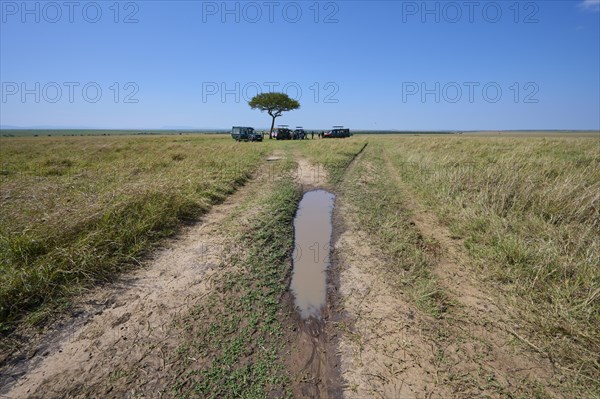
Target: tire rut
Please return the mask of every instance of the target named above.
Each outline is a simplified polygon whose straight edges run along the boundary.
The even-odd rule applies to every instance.
[[[119,396],[113,385],[119,385],[122,395],[138,392],[155,397],[165,394],[170,388],[172,374],[177,372],[169,362],[169,356],[179,345],[178,336],[174,330],[172,320],[187,311],[211,290],[211,281],[218,273],[224,250],[228,245],[228,236],[221,231],[221,225],[235,210],[241,199],[253,190],[259,189],[261,180],[267,178],[265,171],[259,171],[257,175],[225,200],[222,204],[216,205],[196,224],[183,228],[176,237],[166,240],[162,249],[157,250],[142,268],[121,277],[113,284],[95,289],[80,299],[71,311],[71,318],[67,316],[52,325],[45,334],[33,338],[13,354],[2,370],[0,395],[12,398],[57,397],[72,397],[87,396],[90,392],[102,396]],[[121,385],[106,383],[122,380]],[[250,214],[245,210],[244,218]]]
[[[489,395],[534,393],[543,385],[545,397],[561,397],[551,382],[556,380],[554,366],[550,359],[523,339],[517,324],[506,311],[509,306],[500,293],[491,286],[484,287],[475,277],[479,274],[466,251],[462,240],[452,234],[432,213],[425,210],[417,201],[415,196],[393,167],[389,154],[384,150],[384,157],[386,168],[400,190],[404,192],[405,204],[412,213],[411,219],[420,234],[435,243],[433,271],[444,292],[454,304],[436,325],[432,339],[446,358],[444,372],[456,382],[456,390],[463,396],[483,392]]]

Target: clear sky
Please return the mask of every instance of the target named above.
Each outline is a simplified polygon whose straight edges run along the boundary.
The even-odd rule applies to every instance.
[[[600,129],[600,0],[542,1],[270,1],[243,2],[201,1],[1,1],[0,70],[2,84],[0,122],[1,126],[31,126],[152,129],[165,128],[228,128],[234,125],[269,127],[269,116],[249,108],[247,101],[259,91],[284,91],[301,102],[301,109],[284,114],[277,123],[324,129],[338,124],[357,129],[439,130],[518,129]]]

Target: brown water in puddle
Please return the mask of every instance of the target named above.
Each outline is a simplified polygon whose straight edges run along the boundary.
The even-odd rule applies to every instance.
[[[330,244],[332,232],[332,214],[335,196],[324,190],[314,190],[306,193],[300,202],[294,222],[295,232],[295,248],[293,254],[293,272],[291,284],[291,289],[295,298],[295,304],[298,308],[303,319],[311,317],[319,318],[321,309],[326,301],[326,275],[330,262]]]

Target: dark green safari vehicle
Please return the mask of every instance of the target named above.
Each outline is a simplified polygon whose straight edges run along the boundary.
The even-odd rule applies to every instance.
[[[251,127],[247,127],[233,126],[231,135],[234,140],[238,141],[263,141],[263,135],[257,132]]]

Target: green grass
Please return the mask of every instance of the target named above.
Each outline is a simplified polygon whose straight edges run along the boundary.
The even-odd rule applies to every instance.
[[[440,221],[449,227],[454,237],[463,239],[466,251],[476,266],[484,285],[490,285],[490,291],[507,299],[512,320],[522,334],[552,360],[562,377],[561,388],[572,397],[600,396],[600,329],[600,150],[598,137],[468,137],[462,136],[408,137],[372,136],[364,153],[340,185],[344,200],[348,202],[365,237],[380,251],[386,282],[425,313],[435,317],[451,316],[454,304],[449,300],[432,268],[436,254],[436,244],[423,237],[411,222],[410,201],[420,202],[436,212]],[[525,389],[533,393],[535,387]]]
[[[267,154],[275,150],[302,151],[310,156],[313,161],[324,163],[334,180],[338,180],[347,163],[360,147],[362,139],[340,140],[281,141],[267,140],[263,143],[235,143],[228,135],[137,137],[129,136],[99,137],[56,137],[2,138],[0,150],[0,332],[9,331],[24,317],[34,325],[45,321],[54,308],[68,304],[69,298],[96,283],[110,280],[121,271],[137,264],[142,255],[165,237],[173,234],[182,224],[195,220],[212,205],[222,201],[257,170]]]
[[[396,292],[403,293],[415,303],[419,309],[434,317],[441,317],[450,304],[431,269],[433,258],[430,247],[432,243],[427,241],[410,222],[411,213],[405,205],[405,194],[399,191],[384,162],[381,143],[375,140],[371,140],[362,157],[345,178],[341,186],[342,195],[351,205],[356,218],[368,238],[381,252],[385,264],[382,272],[386,277],[386,282],[392,286]]]
[[[301,154],[313,163],[324,167],[328,174],[329,182],[333,184],[340,183],[349,164],[354,158],[367,144],[367,138],[354,136],[350,138],[340,139],[332,139],[310,140],[302,144],[299,148]]]
[[[294,237],[293,220],[301,193],[293,181],[293,171],[290,156],[311,143],[279,143],[273,142],[268,145],[281,150],[287,155],[283,169],[276,172],[278,180],[270,179],[268,183],[260,188],[261,194],[237,205],[242,211],[260,206],[261,210],[248,221],[246,225],[236,226],[229,222],[222,224],[230,229],[243,231],[232,238],[232,242],[244,251],[233,253],[225,262],[226,271],[215,282],[210,294],[187,315],[176,322],[185,332],[177,357],[183,363],[182,368],[186,370],[173,386],[173,394],[180,398],[199,397],[238,398],[292,397],[291,378],[281,355],[285,352],[284,327],[289,320],[288,309],[282,308],[281,299],[287,291],[291,272],[291,255]],[[350,141],[341,146],[333,142],[320,144],[336,150],[336,165],[347,165],[362,146]],[[240,217],[235,209],[230,216],[236,221]],[[184,361],[189,358],[198,359],[194,364]]]
[[[458,237],[463,237],[468,251],[489,283],[497,285],[511,303],[511,312],[515,320],[532,335],[531,340],[555,361],[555,365],[570,375],[572,385],[600,393],[600,358],[600,277],[600,149],[597,138],[512,138],[440,137],[435,139],[409,138],[381,141],[382,149],[392,162],[398,176],[431,207]]]
[[[384,257],[387,280],[426,313],[440,319],[451,306],[431,268],[436,246],[411,225],[406,188],[438,215],[456,237],[461,237],[484,282],[494,286],[509,300],[511,316],[528,338],[552,358],[556,367],[567,375],[576,393],[600,396],[600,332],[600,156],[597,137],[569,137],[381,136],[357,136],[342,140],[309,140],[302,142],[235,143],[227,136],[155,136],[1,138],[0,147],[0,332],[7,332],[24,320],[36,325],[45,321],[58,306],[66,306],[73,296],[138,264],[149,251],[187,222],[195,221],[214,204],[222,201],[262,166],[265,155],[280,150],[288,159],[263,188],[260,205],[252,199],[239,212],[259,209],[235,238],[246,250],[227,259],[232,266],[218,281],[218,289],[181,320],[187,335],[176,357],[180,362],[189,357],[205,359],[199,364],[186,364],[186,371],[173,385],[173,394],[182,397],[208,396],[231,397],[289,396],[289,380],[281,359],[283,318],[280,300],[287,287],[293,236],[292,220],[300,193],[292,182],[290,154],[300,155],[327,168],[330,182],[352,206],[361,227]],[[347,174],[347,166],[368,141],[362,157]],[[121,370],[110,377],[121,378]]]
[[[271,396],[289,396],[289,378],[279,354],[284,348],[282,317],[280,299],[286,291],[290,272],[290,256],[293,246],[293,219],[300,196],[300,192],[293,182],[289,166],[280,172],[288,176],[275,182],[269,182],[262,186],[263,196],[249,201],[249,206],[262,208],[243,226],[237,226],[239,232],[232,237],[231,243],[244,251],[232,251],[225,261],[226,269],[214,283],[212,293],[177,322],[184,331],[183,343],[178,351],[185,371],[173,385],[173,394],[177,397],[262,398]],[[185,361],[190,358],[201,359],[193,365]],[[202,364],[202,368],[196,368],[198,363]]]
[[[242,220],[258,211],[237,234],[234,241],[245,250],[228,258],[231,268],[219,278],[217,289],[181,322],[188,335],[179,349],[180,361],[185,362],[189,354],[206,360],[202,369],[186,367],[186,372],[173,386],[173,393],[179,396],[257,397],[289,395],[289,379],[280,356],[283,349],[281,296],[287,289],[291,263],[290,256],[293,245],[293,219],[300,193],[293,180],[294,164],[292,155],[302,151],[314,162],[321,162],[337,180],[352,158],[362,147],[362,140],[285,142],[237,143],[227,136],[179,136],[147,137],[115,136],[111,137],[63,137],[3,138],[0,150],[1,165],[0,230],[0,327],[7,333],[22,322],[38,325],[50,320],[58,308],[68,305],[73,296],[101,282],[107,282],[123,271],[138,266],[144,255],[184,224],[195,221],[213,205],[222,201],[261,168],[273,168],[263,160],[267,154],[277,151],[285,155],[260,186],[260,201],[255,197],[233,210],[230,217]],[[229,219],[222,226],[226,231],[236,224]],[[117,370],[110,378],[116,380],[123,375]]]
[[[212,205],[221,201],[247,180],[259,166],[268,150],[267,146],[244,146],[222,137],[198,137],[149,138],[117,137],[1,139],[0,158],[2,162],[0,179],[0,330],[9,330],[24,316],[37,323],[45,319],[47,311],[67,301],[70,296],[97,282],[111,280],[119,271],[137,264],[137,259],[163,238],[172,234],[184,223],[195,220]]]
[[[334,185],[340,183],[345,172],[349,164],[362,149],[366,144],[369,138],[362,136],[352,136],[351,138],[337,139],[311,139],[299,141],[279,141],[266,139],[262,145],[266,145],[273,150],[281,150],[305,158],[313,164],[325,170],[328,176],[328,182]]]

